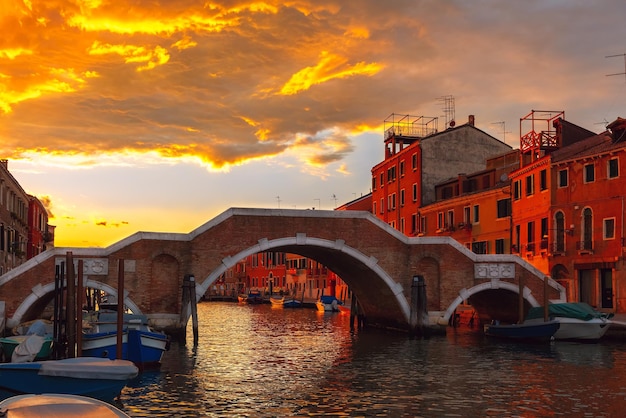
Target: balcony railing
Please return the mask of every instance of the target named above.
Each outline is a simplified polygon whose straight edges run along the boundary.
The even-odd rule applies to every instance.
[[[576,246],[577,250],[580,251],[592,251],[593,249],[593,241],[589,240],[584,240],[582,241],[577,241]]]

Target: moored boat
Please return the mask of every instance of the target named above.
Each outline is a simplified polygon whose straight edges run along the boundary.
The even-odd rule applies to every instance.
[[[48,335],[44,336],[32,335],[14,335],[0,338],[0,344],[5,361],[14,361],[14,353],[19,356],[21,350],[19,349],[15,351],[18,346],[24,347],[27,345],[31,344],[35,347],[37,351],[32,353],[30,360],[44,360],[50,357],[52,349],[53,337]]]
[[[322,295],[318,301],[316,302],[316,306],[318,311],[329,312],[339,312],[340,310],[339,306],[342,305],[342,302],[334,296],[328,296]]]
[[[124,360],[111,360],[103,358],[96,358],[81,357],[59,360],[52,360],[23,363],[6,363],[0,364],[0,399],[4,399],[15,395],[53,393],[87,396],[109,402],[116,398],[129,381],[138,375],[138,369],[132,362]]]
[[[558,330],[560,325],[558,321],[545,321],[530,323],[525,322],[518,324],[501,324],[497,323],[487,324],[484,327],[485,335],[492,337],[528,342],[548,342],[553,340],[554,335]]]
[[[262,293],[258,290],[250,290],[247,296],[246,301],[248,304],[258,304],[263,303]]]
[[[302,301],[292,298],[287,298],[283,296],[281,297],[270,297],[270,302],[272,307],[283,308],[299,308],[303,305]]]
[[[51,417],[77,418],[90,417],[112,418],[119,417],[130,417],[128,415],[113,405],[93,398],[83,396],[66,394],[30,394],[13,396],[0,402],[0,416],[8,418],[28,418]]]
[[[149,327],[146,315],[142,315],[123,313],[124,322],[122,326],[122,359],[131,361],[142,369],[159,366],[163,354],[169,347],[169,340],[166,334],[154,331]],[[89,314],[86,321],[88,325],[83,331],[82,340],[82,355],[90,357],[102,357],[112,359],[117,358],[117,311],[97,311]]]
[[[610,327],[611,323],[610,319],[613,315],[597,311],[588,304],[580,302],[572,302],[568,303],[553,303],[548,305],[548,317],[559,322],[560,326],[553,337],[558,340],[567,340],[596,341],[602,338]],[[534,307],[530,309],[525,321],[529,323],[538,322],[543,322],[545,313],[544,307]]]

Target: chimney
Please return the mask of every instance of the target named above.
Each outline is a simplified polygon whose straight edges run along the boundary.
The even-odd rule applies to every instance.
[[[468,118],[468,124],[471,126],[475,126],[475,116],[473,115],[469,115]]]

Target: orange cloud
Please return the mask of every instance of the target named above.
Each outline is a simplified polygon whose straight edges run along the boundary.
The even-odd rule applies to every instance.
[[[284,95],[291,95],[296,94],[311,87],[312,85],[319,84],[335,79],[339,79],[359,75],[372,75],[377,73],[383,69],[383,65],[374,63],[366,64],[362,62],[352,65],[347,65],[347,59],[338,55],[323,51],[319,62],[316,66],[304,68],[293,75],[287,83],[281,88],[280,93]]]

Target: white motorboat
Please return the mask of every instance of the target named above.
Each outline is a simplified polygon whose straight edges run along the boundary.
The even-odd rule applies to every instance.
[[[553,337],[557,340],[569,340],[596,341],[602,338],[610,327],[611,323],[610,319],[613,315],[597,311],[589,305],[585,303],[554,303],[548,305],[548,316],[560,323],[560,327]],[[544,307],[531,308],[526,318],[525,322],[544,321]]]

